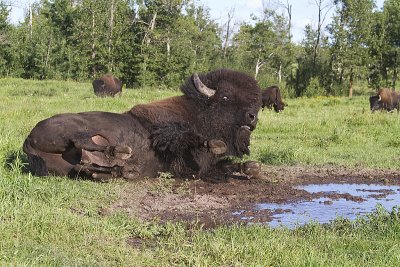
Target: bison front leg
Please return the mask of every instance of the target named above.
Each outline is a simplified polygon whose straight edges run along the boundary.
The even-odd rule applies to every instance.
[[[241,163],[236,163],[232,162],[229,160],[223,160],[219,162],[218,161],[217,167],[223,171],[224,172],[226,176],[231,176],[235,174],[233,173],[238,173],[244,175],[249,179],[254,178],[259,178],[261,174],[261,163],[256,161],[249,161]]]
[[[104,137],[100,135],[88,136],[77,135],[71,140],[76,148],[83,150],[94,152],[96,151],[101,152],[108,158],[113,158],[125,160],[132,156],[132,150],[130,147],[110,144],[109,140]]]

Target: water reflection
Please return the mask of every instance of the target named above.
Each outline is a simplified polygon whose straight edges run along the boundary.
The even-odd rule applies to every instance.
[[[350,194],[353,196],[361,197],[364,201],[355,201],[347,200],[339,195],[333,198],[329,196],[315,199],[311,201],[304,201],[293,203],[284,204],[264,203],[255,205],[257,210],[270,210],[273,214],[273,220],[269,222],[270,226],[275,227],[282,225],[292,228],[298,225],[301,225],[311,221],[316,221],[320,223],[326,223],[334,219],[338,216],[353,220],[359,215],[374,211],[378,203],[388,210],[400,205],[400,186],[356,184],[312,184],[308,185],[297,186],[296,188],[305,190],[311,193],[323,192],[330,194]]]

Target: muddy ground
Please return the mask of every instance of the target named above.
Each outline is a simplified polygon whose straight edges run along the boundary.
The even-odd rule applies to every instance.
[[[208,181],[192,179],[188,180],[162,178],[148,179],[133,183],[125,183],[121,189],[119,200],[108,207],[104,207],[100,212],[105,215],[120,212],[124,212],[131,216],[147,221],[156,220],[160,222],[173,221],[199,225],[205,228],[223,224],[242,222],[240,217],[254,217],[253,222],[267,222],[271,220],[271,215],[268,210],[254,210],[254,204],[261,203],[287,203],[302,200],[310,200],[317,197],[329,196],[331,198],[339,197],[354,201],[364,201],[359,197],[330,193],[312,193],[292,187],[297,185],[312,184],[345,183],[400,185],[400,170],[364,169],[358,169],[328,166],[324,167],[294,166],[287,167],[263,166],[263,175],[257,179],[248,179],[239,175],[223,180],[214,180]],[[244,211],[240,216],[233,214],[235,211]]]

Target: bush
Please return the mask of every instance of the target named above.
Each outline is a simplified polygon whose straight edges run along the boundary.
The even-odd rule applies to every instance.
[[[319,96],[326,95],[326,90],[322,87],[320,85],[319,78],[315,77],[313,78],[311,78],[310,82],[305,91],[303,94],[308,97]]]

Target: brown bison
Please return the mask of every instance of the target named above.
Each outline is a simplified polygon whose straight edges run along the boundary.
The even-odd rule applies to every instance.
[[[98,79],[94,80],[92,83],[95,95],[101,97],[114,96],[119,93],[120,95],[122,92],[122,82],[117,78],[111,74],[106,74],[104,75]]]
[[[32,130],[23,145],[23,150],[28,156],[31,173],[43,176],[48,174],[75,177],[80,176],[97,180],[104,180],[114,177],[133,179],[146,176],[153,177],[159,172],[169,172],[181,177],[194,176],[203,177],[207,174],[228,174],[234,172],[240,172],[254,176],[261,170],[259,162],[234,163],[226,159],[226,155],[240,158],[245,154],[249,154],[250,134],[256,127],[258,119],[258,112],[261,107],[261,91],[255,79],[243,73],[225,69],[221,69],[202,75],[193,74],[181,87],[183,95],[136,106],[122,114],[96,111],[90,112],[59,114],[39,122]]]
[[[278,86],[270,86],[272,87],[268,87],[262,91],[262,108],[267,107],[268,109],[272,109],[272,107],[274,108],[275,112],[279,112],[283,111],[286,104],[282,101],[280,90]]]
[[[395,109],[399,112],[399,110],[400,94],[387,88],[383,88],[378,90],[377,94],[369,98],[370,106],[371,111],[373,112],[376,110],[384,110],[391,111]]]

